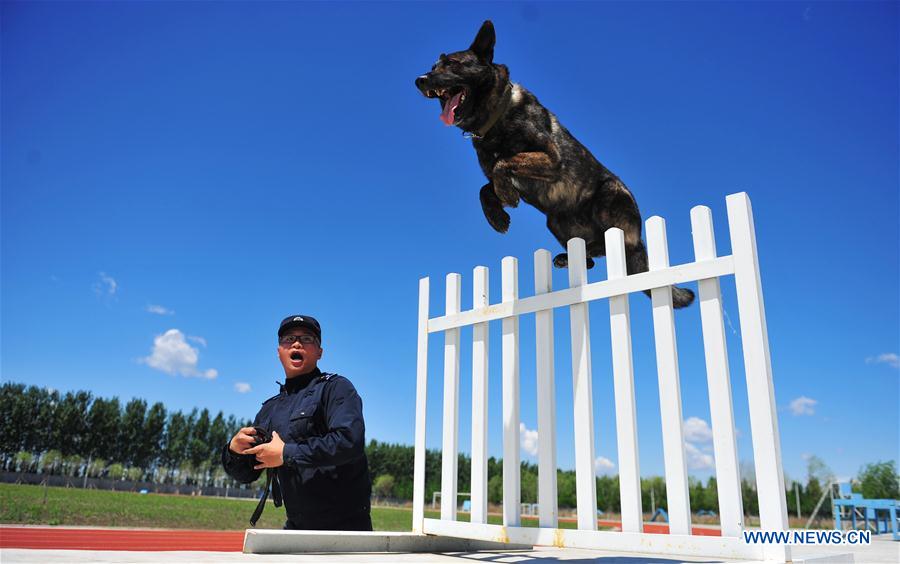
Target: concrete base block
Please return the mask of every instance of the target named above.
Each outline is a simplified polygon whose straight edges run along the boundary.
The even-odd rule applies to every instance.
[[[826,554],[797,556],[793,556],[786,564],[855,564],[856,562],[854,555],[850,553],[834,553],[832,554]],[[744,564],[781,564],[782,561],[768,561],[748,561],[742,563]],[[881,560],[874,560],[871,562],[881,562]],[[870,561],[862,561],[867,563]]]
[[[839,554],[815,555],[794,557],[791,564],[854,564],[855,560],[854,555],[850,553],[841,553]]]
[[[425,552],[430,553],[455,552],[472,552],[482,550],[532,550],[532,546],[412,533],[398,532],[309,531],[254,529],[247,529],[245,533],[243,552],[262,554],[325,553]]]

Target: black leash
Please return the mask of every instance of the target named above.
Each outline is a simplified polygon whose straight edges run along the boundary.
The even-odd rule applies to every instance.
[[[272,490],[273,501],[276,508],[282,506],[282,497],[276,469],[270,467],[267,471],[267,478],[265,487],[258,504],[250,520],[251,528],[255,526],[265,507],[269,492],[270,486]]]

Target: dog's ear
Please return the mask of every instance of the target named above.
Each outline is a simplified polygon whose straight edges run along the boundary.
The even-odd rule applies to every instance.
[[[495,40],[495,33],[493,25],[490,20],[486,20],[482,25],[476,37],[469,48],[481,61],[488,64],[492,63]]]

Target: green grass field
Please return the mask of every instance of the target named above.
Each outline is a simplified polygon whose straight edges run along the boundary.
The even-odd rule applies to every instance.
[[[43,486],[0,484],[0,523],[14,524],[197,529],[228,530],[242,530],[249,527],[248,520],[256,506],[257,500],[167,495],[49,487],[45,504]],[[381,531],[410,531],[412,520],[411,508],[372,507],[373,529]],[[256,527],[281,529],[285,519],[284,508],[275,508],[271,500]],[[537,526],[537,520],[523,518],[523,526]],[[499,515],[490,515],[489,522],[495,524],[502,523]],[[426,517],[440,517],[438,512],[426,511]],[[561,523],[562,528],[575,528],[575,523]],[[458,520],[468,520],[468,514],[461,513]]]

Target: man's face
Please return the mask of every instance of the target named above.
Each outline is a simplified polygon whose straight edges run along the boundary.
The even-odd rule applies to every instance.
[[[317,361],[321,358],[323,351],[318,340],[312,332],[305,328],[292,328],[285,331],[283,335],[279,338],[278,355],[284,369],[286,378],[290,378],[309,373],[317,367]],[[301,342],[304,340],[313,340],[308,343]]]

